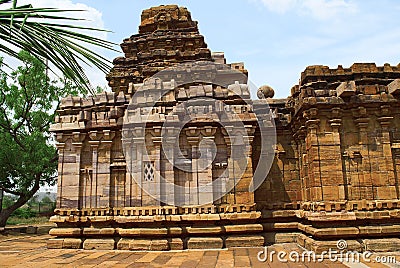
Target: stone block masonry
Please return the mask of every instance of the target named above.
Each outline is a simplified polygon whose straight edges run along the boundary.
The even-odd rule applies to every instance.
[[[114,249],[129,250],[165,250],[219,248],[243,246],[260,246],[275,243],[296,242],[307,249],[319,252],[336,246],[336,240],[347,239],[349,250],[399,250],[400,195],[399,183],[400,161],[400,66],[377,66],[372,63],[356,63],[347,69],[339,66],[335,69],[319,65],[307,67],[301,74],[300,82],[291,89],[291,95],[285,99],[273,99],[273,88],[262,86],[258,93],[259,100],[251,100],[247,82],[247,71],[242,63],[227,64],[223,52],[211,53],[187,8],[170,5],[151,8],[143,11],[139,32],[124,40],[121,46],[125,56],[114,59],[114,67],[106,77],[113,92],[104,92],[85,99],[71,96],[63,99],[51,129],[55,134],[59,153],[57,215],[51,219],[58,225],[49,232],[54,238],[48,241],[48,248]],[[273,133],[274,141],[265,145],[264,132]],[[130,128],[126,128],[126,119],[132,119]],[[255,178],[260,179],[260,185],[254,186]],[[175,79],[164,79],[172,74]]]

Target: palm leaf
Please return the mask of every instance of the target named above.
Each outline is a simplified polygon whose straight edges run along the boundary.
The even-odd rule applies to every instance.
[[[95,93],[90,84],[82,66],[82,63],[95,67],[105,73],[109,72],[112,62],[85,46],[90,45],[116,51],[114,48],[114,43],[86,34],[79,32],[79,30],[87,30],[93,32],[108,32],[106,30],[75,25],[71,22],[83,20],[83,19],[55,15],[67,12],[79,12],[82,10],[64,10],[52,8],[34,8],[30,5],[18,6],[14,5],[14,7],[0,10],[0,38],[3,42],[0,45],[0,52],[18,58],[18,53],[4,43],[12,45],[20,49],[26,50],[43,62],[49,61],[67,77],[72,80],[75,84],[88,90],[92,93]],[[6,0],[0,0],[0,5],[11,2]],[[12,3],[17,4],[15,0]]]

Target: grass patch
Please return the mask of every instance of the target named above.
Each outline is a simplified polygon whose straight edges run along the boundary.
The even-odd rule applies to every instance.
[[[27,218],[23,218],[15,216],[11,216],[7,221],[7,225],[18,225],[37,224],[42,224],[49,223],[49,218],[47,217],[42,216]]]

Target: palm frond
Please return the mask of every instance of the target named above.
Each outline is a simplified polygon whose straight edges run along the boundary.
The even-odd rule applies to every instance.
[[[106,30],[75,25],[71,23],[83,19],[54,15],[67,12],[79,12],[82,10],[64,10],[52,8],[34,8],[29,5],[24,5],[0,10],[0,40],[21,49],[26,50],[39,59],[44,63],[48,60],[68,78],[72,80],[76,85],[86,88],[89,92],[94,93],[82,66],[82,63],[94,66],[106,74],[111,69],[111,62],[101,55],[85,46],[90,45],[110,50],[117,51],[114,47],[116,44],[78,31],[82,30],[96,32],[110,32]],[[18,53],[5,44],[0,44],[0,52],[18,58]],[[0,5],[11,2],[6,0],[0,0]]]

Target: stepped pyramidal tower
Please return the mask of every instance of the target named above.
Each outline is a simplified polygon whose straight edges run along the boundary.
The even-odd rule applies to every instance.
[[[400,66],[377,66],[372,63],[355,63],[349,69],[339,66],[335,69],[320,65],[307,67],[287,99],[273,99],[274,90],[267,86],[260,87],[257,93],[259,100],[251,100],[244,63],[227,64],[223,52],[211,52],[186,8],[170,5],[143,10],[138,33],[124,40],[121,46],[125,56],[114,59],[114,68],[106,77],[113,92],[104,92],[88,98],[70,97],[63,99],[51,129],[55,134],[59,155],[57,208],[51,220],[58,225],[50,231],[49,248],[117,249],[136,250],[161,250],[255,246],[294,241],[307,249],[319,252],[336,247],[337,240],[346,239],[348,249],[378,251],[399,249],[400,217],[399,183],[400,163]]]

